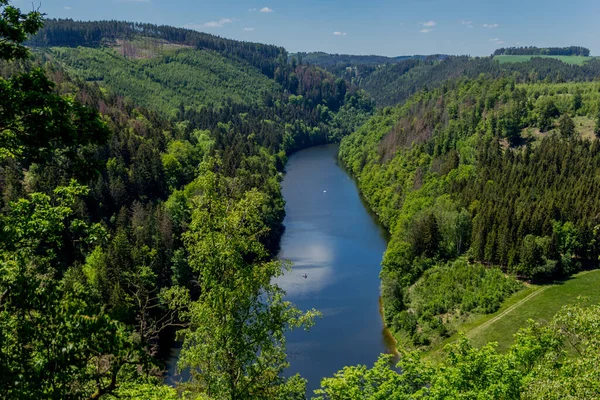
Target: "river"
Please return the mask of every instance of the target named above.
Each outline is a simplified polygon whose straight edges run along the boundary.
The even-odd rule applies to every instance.
[[[322,377],[330,377],[345,366],[361,364],[371,366],[381,353],[389,353],[393,347],[391,336],[384,328],[379,310],[380,262],[387,245],[386,232],[368,212],[360,197],[354,181],[337,163],[338,145],[328,145],[303,150],[291,156],[286,167],[286,174],[282,183],[282,190],[286,205],[285,231],[282,237],[279,257],[293,262],[294,268],[276,281],[287,293],[287,298],[303,311],[314,308],[322,312],[323,316],[309,332],[298,330],[287,335],[287,345],[290,367],[285,373],[289,376],[298,373],[308,380],[309,399],[314,389],[319,388]],[[188,377],[177,376],[175,370],[179,349],[173,348],[168,361],[167,383],[172,384]]]
[[[365,364],[371,366],[381,353],[391,352],[390,336],[385,330],[379,310],[380,281],[379,276],[381,259],[387,245],[386,232],[379,226],[362,201],[354,181],[337,163],[338,145],[328,145],[300,151],[290,157],[282,185],[283,194],[286,204],[285,232],[282,238],[280,257],[294,262],[294,268],[277,281],[287,293],[287,298],[301,309],[317,308],[324,315],[309,332],[295,331],[287,336],[287,348],[290,362],[289,375],[298,373],[308,380],[309,393],[320,386],[321,378],[330,376],[347,365]]]

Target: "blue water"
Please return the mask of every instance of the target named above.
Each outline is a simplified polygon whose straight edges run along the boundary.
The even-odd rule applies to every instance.
[[[361,364],[372,365],[381,353],[389,353],[390,345],[379,311],[380,279],[380,263],[387,244],[385,232],[368,212],[352,179],[337,163],[338,146],[332,145],[308,149],[297,153],[290,157],[282,185],[283,195],[286,201],[285,233],[282,238],[280,257],[294,262],[293,270],[276,281],[287,293],[287,299],[303,310],[315,308],[324,314],[309,332],[295,331],[287,336],[287,348],[290,364],[288,375],[299,373],[308,380],[309,393],[320,386],[321,378],[331,376],[345,366]]]

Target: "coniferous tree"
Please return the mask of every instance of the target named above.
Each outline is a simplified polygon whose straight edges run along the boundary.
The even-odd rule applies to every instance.
[[[559,123],[559,131],[562,137],[567,139],[572,138],[575,134],[575,125],[571,117],[567,114],[563,114],[559,120],[558,125]]]

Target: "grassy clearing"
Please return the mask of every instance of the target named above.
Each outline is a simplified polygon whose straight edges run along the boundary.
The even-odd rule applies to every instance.
[[[573,118],[576,132],[584,139],[592,140],[596,137],[594,132],[596,123],[593,119],[586,116],[578,116]],[[536,146],[543,137],[553,134],[558,134],[558,129],[556,128],[552,129],[547,132],[543,133],[537,128],[533,127],[529,127],[522,130],[521,135],[523,138],[534,141],[534,146]],[[507,141],[504,146],[508,146]]]
[[[481,346],[491,341],[498,342],[498,349],[505,352],[513,342],[513,335],[521,328],[526,326],[529,319],[542,323],[549,321],[563,306],[577,302],[579,296],[586,297],[582,304],[600,304],[600,270],[580,272],[568,280],[552,285],[541,286],[532,285],[510,297],[503,305],[499,311],[491,315],[479,316],[461,327],[460,331],[465,333],[475,346]],[[439,360],[442,356],[444,346],[456,340],[457,336],[455,335],[426,353],[426,357],[432,360]]]
[[[472,339],[473,343],[479,346],[491,341],[498,341],[500,350],[506,350],[513,342],[513,336],[520,327],[526,326],[528,320],[532,319],[538,322],[547,322],[565,305],[577,302],[580,295],[587,298],[583,303],[592,304],[600,303],[600,270],[581,272],[568,280],[554,285],[537,288],[535,295],[491,323],[484,326],[483,322],[479,329],[475,328],[467,332],[467,336]],[[499,312],[491,317],[492,319],[503,312]]]
[[[552,58],[557,59],[567,64],[577,65],[581,65],[590,60],[594,59],[599,57],[568,56],[543,56],[521,55],[503,55],[501,56],[495,56],[494,59],[498,60],[501,64],[508,63],[525,62],[529,61],[532,57],[548,58]]]
[[[596,122],[594,119],[584,116],[580,116],[573,118],[575,124],[576,130],[583,138],[591,140],[595,138],[595,133],[594,133]]]

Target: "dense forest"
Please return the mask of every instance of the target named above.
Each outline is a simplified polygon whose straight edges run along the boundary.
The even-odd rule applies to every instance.
[[[487,74],[497,78],[508,77],[515,79],[517,83],[532,83],[542,81],[547,81],[557,83],[570,81],[581,82],[593,81],[600,73],[600,61],[592,59],[582,65],[570,65],[555,59],[535,57],[528,62],[514,63],[500,63],[492,57],[446,56],[431,56],[424,58],[417,57],[392,63],[384,63],[377,65],[370,63],[362,63],[350,64],[345,63],[324,66],[328,71],[344,79],[370,94],[378,106],[382,107],[395,105],[404,102],[412,95],[424,88],[433,89],[438,87],[448,80],[462,77],[474,79],[481,74]]]
[[[279,182],[286,155],[303,147],[333,141],[355,129],[370,113],[373,105],[354,88],[327,72],[290,62],[279,50],[200,35],[199,50],[182,40],[186,46],[163,46],[167,29],[160,30],[161,42],[134,35],[126,23],[77,24],[70,21],[51,21],[41,34],[64,38],[57,44],[94,46],[38,52],[29,60],[23,42],[43,25],[40,13],[23,14],[3,1],[2,18],[11,29],[3,36],[0,65],[2,150],[1,183],[2,274],[0,280],[0,398],[99,398],[103,397],[164,398],[177,392],[160,386],[161,368],[160,354],[176,329],[184,341],[179,365],[192,371],[192,378],[179,392],[214,398],[286,398],[305,395],[304,382],[299,378],[284,379],[281,373],[286,366],[284,332],[292,328],[311,326],[315,312],[302,313],[284,300],[282,291],[271,282],[287,265],[271,259],[279,239],[284,212]],[[246,80],[240,93],[222,91],[222,85],[233,88],[239,78]],[[137,78],[133,85],[120,87],[128,73]],[[127,52],[114,48],[116,40],[127,40]],[[206,94],[186,97],[200,86],[207,88]],[[104,35],[111,40],[108,46],[94,41]],[[136,56],[149,50],[153,56],[144,59]],[[81,36],[90,42],[68,42]],[[191,80],[180,85],[179,77]]]
[[[420,55],[388,57],[373,55],[358,55],[336,54],[331,54],[319,52],[307,53],[298,52],[289,56],[295,58],[300,62],[320,67],[325,69],[337,76],[342,76],[347,78],[346,74],[351,74],[353,70],[360,69],[363,75],[368,71],[374,71],[377,67],[389,64],[394,64],[409,60],[420,60],[433,59],[441,60],[447,57],[446,55],[429,55],[431,56]]]
[[[426,58],[426,56],[414,55],[416,56],[407,56],[389,57],[374,55],[359,55],[337,54],[332,54],[320,52],[315,52],[309,53],[303,52],[299,52],[290,55],[290,57],[296,57],[299,61],[329,69],[331,67],[337,67],[341,65],[349,66],[358,64],[363,65],[378,65],[398,62],[409,59],[416,58]]]
[[[519,288],[514,279],[480,267],[492,265],[518,278],[537,281],[567,276],[598,259],[600,250],[597,246],[600,205],[597,201],[600,189],[597,178],[600,161],[595,133],[600,132],[598,83],[518,84],[515,80],[481,77],[475,80],[461,79],[447,82],[435,90],[421,92],[401,106],[385,109],[342,143],[340,157],[357,177],[362,193],[393,236],[383,261],[383,293],[386,322],[408,342],[421,347],[448,336],[456,322],[473,310],[488,313],[498,309],[502,300]]]
[[[36,47],[97,47],[112,44],[119,40],[129,40],[141,37],[157,39],[176,44],[189,46],[201,50],[210,50],[236,58],[244,60],[260,70],[267,75],[273,76],[277,62],[286,57],[286,52],[283,48],[264,44],[234,41],[195,31],[194,30],[148,24],[113,21],[84,22],[65,19],[46,19],[41,30],[28,41],[29,45]]]
[[[591,51],[587,48],[579,46],[572,46],[559,48],[559,47],[540,48],[538,47],[530,46],[528,47],[515,47],[498,49],[492,54],[497,55],[536,55],[559,56],[581,56],[588,57]]]
[[[499,354],[492,343],[478,350],[461,338],[439,364],[428,364],[406,349],[425,346],[452,333],[453,322],[470,313],[491,313],[510,295],[522,289],[524,280],[540,281],[567,276],[599,259],[600,151],[600,85],[591,81],[598,63],[572,68],[555,60],[533,60],[525,65],[500,67],[490,60],[456,57],[407,60],[374,69],[371,73],[399,67],[394,76],[382,74],[377,82],[400,76],[395,95],[374,84],[372,94],[384,104],[409,99],[403,104],[378,110],[355,77],[351,81],[289,55],[279,47],[235,41],[179,28],[111,21],[44,20],[40,12],[23,13],[5,0],[0,2],[0,397],[14,399],[306,399],[305,381],[299,376],[287,377],[286,332],[299,328],[310,329],[320,312],[297,309],[274,282],[290,265],[273,257],[281,234],[284,208],[280,182],[288,154],[306,147],[343,140],[339,157],[357,178],[365,198],[393,236],[383,262],[383,296],[386,322],[402,341],[400,375],[385,356],[373,368],[349,367],[322,383],[317,399],[446,398],[598,398],[598,307],[569,306],[545,326],[533,325],[521,331],[509,353]],[[176,336],[183,342],[178,368],[190,370],[190,380],[174,388],[163,385],[161,354]]]

